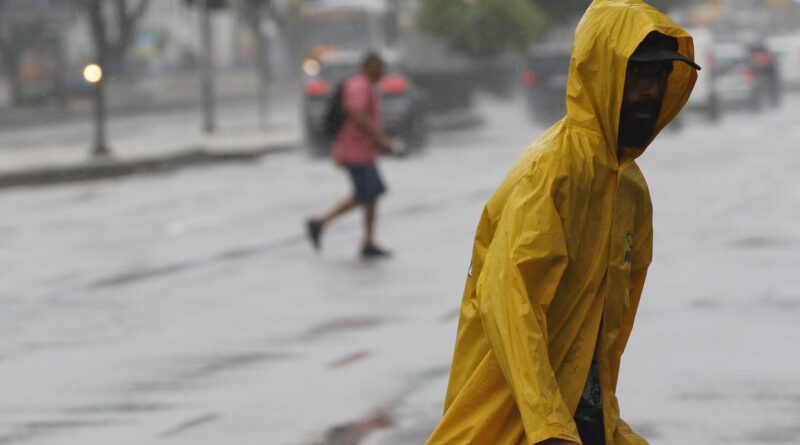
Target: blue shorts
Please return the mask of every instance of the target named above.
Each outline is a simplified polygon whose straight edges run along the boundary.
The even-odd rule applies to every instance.
[[[344,167],[350,175],[353,183],[354,198],[361,203],[369,203],[373,202],[382,194],[387,190],[382,180],[379,172],[375,164],[366,164],[368,165],[350,166]]]

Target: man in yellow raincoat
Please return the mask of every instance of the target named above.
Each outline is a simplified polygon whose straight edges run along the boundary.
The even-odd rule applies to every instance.
[[[427,444],[432,445],[476,444],[483,445],[553,444],[622,445],[647,443],[622,420],[615,393],[621,356],[630,334],[652,253],[652,207],[646,182],[635,160],[687,102],[697,77],[691,37],[663,14],[639,0],[594,0],[576,29],[567,87],[567,114],[525,151],[485,207],[475,237],[471,268],[464,293],[444,415]]]

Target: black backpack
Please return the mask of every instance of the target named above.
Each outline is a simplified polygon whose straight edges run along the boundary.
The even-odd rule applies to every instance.
[[[340,82],[337,86],[335,91],[329,100],[324,123],[324,134],[327,141],[332,142],[338,135],[342,128],[346,119],[346,115],[343,104],[343,98],[344,82]]]

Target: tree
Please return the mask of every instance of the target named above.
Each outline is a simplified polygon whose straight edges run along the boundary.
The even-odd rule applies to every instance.
[[[255,43],[255,53],[258,78],[258,89],[257,94],[258,100],[259,120],[261,125],[265,125],[267,117],[268,85],[269,79],[267,60],[267,41],[263,31],[262,22],[265,11],[271,15],[275,15],[275,11],[271,0],[239,0],[239,9],[240,15],[251,32],[253,40]]]
[[[123,59],[134,37],[137,23],[147,9],[150,0],[82,0],[78,0],[80,6],[89,21],[91,35],[95,48],[95,63],[102,69],[103,75],[95,85],[95,134],[91,154],[95,157],[104,157],[110,155],[106,139],[106,104],[105,89],[107,79],[112,67],[118,65]],[[114,36],[108,32],[109,28],[118,30]]]
[[[443,38],[453,50],[475,57],[485,57],[527,49],[531,43],[545,31],[547,26],[546,15],[535,3],[528,0],[424,0],[418,20],[421,29]]]
[[[4,0],[0,0],[0,63],[3,73],[10,84],[10,88],[12,92],[17,92],[18,51],[19,52],[17,41],[13,37],[14,31],[12,28],[14,24],[7,20],[7,14],[5,8],[8,8]],[[17,98],[13,96],[13,100],[16,104]]]

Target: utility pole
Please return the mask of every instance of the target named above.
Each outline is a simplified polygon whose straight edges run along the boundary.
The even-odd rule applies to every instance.
[[[200,29],[203,55],[202,56],[201,76],[202,84],[203,129],[205,133],[210,134],[215,131],[214,115],[214,76],[213,43],[210,8],[210,0],[201,0],[200,23]]]

